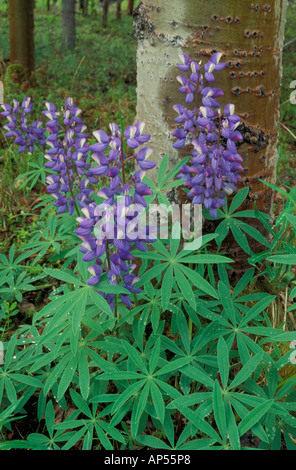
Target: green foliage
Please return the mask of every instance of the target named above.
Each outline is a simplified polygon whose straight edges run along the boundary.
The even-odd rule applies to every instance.
[[[170,239],[153,242],[147,252],[134,251],[137,261],[142,292],[136,295],[130,309],[120,301],[120,294],[127,293],[123,285],[111,286],[107,276],[101,276],[99,290],[87,285],[89,263],[82,262],[74,217],[54,215],[45,195],[34,208],[41,214],[30,226],[24,240],[11,241],[7,255],[0,254],[0,337],[4,347],[4,362],[0,364],[0,449],[65,450],[76,448],[85,450],[149,448],[171,450],[239,450],[253,447],[252,438],[256,438],[258,448],[264,450],[296,449],[296,372],[291,358],[295,351],[295,302],[296,295],[295,260],[296,219],[295,212],[296,190],[269,185],[284,198],[284,207],[276,221],[257,210],[244,210],[244,202],[248,197],[248,189],[242,189],[219,214],[215,232],[185,245],[178,224],[172,225]],[[97,16],[83,19],[78,31],[79,53],[64,53],[64,69],[57,75],[60,62],[54,57],[58,49],[48,48],[49,36],[55,42],[60,34],[60,20],[54,11],[37,17],[37,25],[49,25],[37,45],[37,65],[41,68],[39,98],[48,94],[47,80],[56,76],[55,96],[63,98],[71,76],[73,94],[88,105],[90,121],[98,119],[97,102],[105,100],[100,119],[102,126],[107,115],[121,118],[121,124],[134,110],[134,46],[130,29],[130,18],[124,18],[120,25],[111,17],[110,28],[103,33],[93,66],[90,70],[85,59],[77,72],[81,59],[94,53],[89,46],[97,34]],[[159,168],[157,184],[146,178],[154,193],[146,199],[170,207],[170,193],[183,183],[175,180],[181,163],[168,172],[169,157],[165,155]],[[13,157],[5,169],[12,172],[15,162],[20,163],[19,180],[23,190],[38,190],[46,175],[41,159],[22,162],[12,148],[6,154]],[[233,261],[224,247],[228,234],[232,234],[239,247],[249,256],[249,266],[237,282],[232,281]],[[23,312],[23,300],[33,300],[36,308],[30,315]],[[101,293],[116,295],[116,307],[113,312]],[[109,41],[116,27],[119,32],[117,41]],[[89,34],[83,35],[84,21],[88,21]],[[47,75],[44,67],[49,61],[52,66]],[[113,63],[112,74],[107,66],[107,60]],[[7,438],[12,429],[15,433],[12,441]],[[63,420],[56,419],[57,412],[63,413]],[[16,92],[13,82],[9,93]],[[256,221],[256,229],[249,221]],[[259,253],[253,249],[256,243]]]
[[[14,420],[25,420],[33,396],[38,398],[37,417],[44,429],[27,434],[26,441],[0,442],[1,449],[14,448],[67,450],[79,445],[83,449],[146,448],[183,450],[248,448],[241,438],[250,433],[259,439],[261,449],[287,448],[295,449],[295,370],[289,360],[292,351],[288,345],[295,340],[295,331],[272,326],[271,319],[277,296],[253,288],[258,275],[268,278],[271,265],[289,267],[285,254],[296,235],[294,192],[286,192],[287,203],[280,220],[272,227],[266,217],[256,211],[239,211],[249,191],[243,189],[235,197],[229,207],[219,213],[220,221],[215,233],[186,248],[182,239],[157,240],[146,253],[133,252],[142,262],[139,274],[143,292],[137,295],[131,309],[121,303],[119,294],[126,292],[123,286],[110,286],[106,277],[100,284],[100,292],[117,294],[117,310],[112,312],[107,302],[94,288],[87,285],[87,266],[77,248],[77,240],[73,232],[75,224],[72,218],[44,214],[31,241],[22,247],[23,254],[18,254],[13,245],[7,258],[2,255],[1,277],[6,323],[4,339],[5,361],[0,369],[1,421],[3,429],[10,429]],[[49,302],[33,315],[31,324],[27,322],[16,329],[10,340],[7,335],[7,317],[15,318],[23,293],[37,288],[41,280],[56,288],[49,294]],[[219,252],[225,231],[220,226],[226,222],[239,244],[250,255],[251,266],[232,289],[229,282],[232,260]],[[274,237],[267,242],[258,231],[239,221],[245,217],[258,217]],[[165,158],[160,174],[158,196],[171,187],[169,181],[177,172],[177,168],[167,175]],[[246,243],[247,237],[252,237],[267,249],[259,257],[250,252]],[[58,425],[54,418],[56,406],[66,410],[71,403],[71,413]],[[290,298],[296,298],[296,289],[291,279]],[[280,293],[281,281],[272,280]],[[177,233],[181,226],[175,224],[173,232]],[[46,260],[52,265],[37,265]],[[213,252],[216,243],[218,250]]]

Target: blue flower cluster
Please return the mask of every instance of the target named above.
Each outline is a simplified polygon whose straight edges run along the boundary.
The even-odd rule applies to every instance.
[[[46,181],[48,185],[47,191],[53,195],[56,200],[54,204],[58,209],[57,213],[62,213],[68,210],[71,215],[74,211],[75,201],[86,203],[92,202],[91,195],[93,190],[88,187],[89,181],[87,177],[87,173],[91,166],[87,161],[89,148],[85,141],[89,136],[85,133],[86,127],[80,117],[81,110],[74,104],[73,99],[70,98],[65,101],[65,106],[63,117],[64,128],[62,129],[59,121],[60,115],[54,105],[50,103],[46,103],[47,110],[42,112],[47,119],[46,127],[49,132],[46,142],[49,148],[45,156],[46,162],[45,167],[55,171],[55,174],[48,176]],[[64,138],[61,138],[61,134],[64,134]]]
[[[45,145],[45,136],[44,134],[45,130],[42,126],[42,121],[36,121],[31,124],[29,124],[27,116],[31,113],[32,109],[31,99],[28,97],[23,100],[21,105],[17,100],[13,100],[13,106],[6,104],[2,104],[1,106],[4,111],[0,112],[0,114],[8,120],[8,123],[3,127],[7,131],[5,136],[9,138],[15,138],[14,142],[19,148],[19,154],[28,151],[32,153],[34,152],[34,146],[37,141],[40,145]]]
[[[150,135],[144,133],[145,123],[139,122],[126,128],[123,133],[115,122],[110,124],[110,135],[101,130],[93,132],[96,143],[88,146],[89,136],[86,132],[86,127],[80,117],[81,111],[71,98],[67,99],[61,114],[52,103],[46,103],[46,110],[41,113],[47,120],[43,129],[41,120],[29,125],[26,117],[32,110],[31,99],[26,97],[21,106],[15,101],[12,107],[6,104],[1,107],[5,110],[1,113],[8,121],[6,137],[15,137],[15,143],[20,146],[19,152],[33,151],[36,140],[47,146],[45,167],[54,171],[46,180],[47,190],[55,199],[54,205],[59,214],[68,211],[71,216],[76,208],[79,226],[76,232],[82,241],[81,251],[85,262],[93,261],[93,265],[89,268],[90,278],[87,284],[99,287],[101,275],[105,273],[111,285],[118,285],[121,280],[128,292],[133,294],[141,291],[134,286],[139,279],[134,273],[135,266],[132,251],[136,248],[142,251],[146,251],[146,244],[155,241],[154,230],[142,223],[138,223],[137,219],[144,214],[146,205],[145,197],[153,193],[143,181],[146,171],[155,167],[155,163],[149,160],[153,149],[142,146],[150,140]],[[121,294],[122,303],[131,306],[129,294]],[[107,294],[107,300],[113,308],[114,294]],[[96,185],[103,182],[108,184],[96,192]]]
[[[151,148],[145,147],[138,150],[141,145],[149,141],[151,135],[143,134],[144,123],[138,123],[125,129],[123,136],[117,124],[110,124],[111,136],[107,135],[104,131],[100,130],[93,133],[98,142],[90,146],[90,150],[94,152],[91,156],[96,164],[88,171],[88,178],[94,182],[91,178],[104,177],[108,178],[108,185],[98,191],[97,196],[102,199],[100,203],[83,204],[82,210],[83,216],[78,218],[79,228],[75,231],[82,240],[82,246],[79,250],[84,254],[83,261],[95,261],[89,269],[91,276],[88,282],[89,285],[98,285],[102,273],[107,273],[110,285],[117,285],[121,279],[125,287],[130,294],[142,292],[134,286],[139,279],[133,272],[136,266],[133,262],[134,258],[132,251],[135,247],[142,251],[146,251],[146,243],[155,241],[148,226],[133,223],[147,205],[144,196],[153,194],[151,190],[142,180],[147,170],[152,169],[156,164],[148,159],[152,152]],[[124,304],[131,307],[131,300],[128,294],[121,294],[121,299]],[[113,309],[114,303],[114,294],[107,294],[106,299]],[[136,170],[127,172],[127,164],[134,168],[135,163],[140,167]],[[128,156],[124,150],[124,141],[132,154]]]
[[[177,140],[174,144],[174,148],[180,149],[190,145],[192,158],[191,164],[181,166],[179,178],[185,179],[184,185],[190,189],[188,196],[193,199],[193,204],[203,204],[213,218],[217,218],[217,209],[225,205],[225,198],[237,190],[236,185],[241,178],[239,172],[243,170],[242,164],[242,158],[237,151],[236,142],[244,139],[237,129],[241,119],[234,113],[234,105],[227,103],[222,114],[218,98],[224,95],[222,90],[209,86],[215,79],[213,72],[224,70],[226,63],[219,63],[223,54],[217,52],[211,56],[210,60],[204,65],[198,64],[186,54],[180,54],[182,62],[178,67],[182,72],[190,72],[190,77],[179,75],[176,79],[183,85],[178,89],[182,94],[186,94],[185,103],[189,104],[195,101],[196,105],[193,109],[189,109],[185,106],[177,104],[173,108],[178,115],[175,122],[181,126],[171,133]]]

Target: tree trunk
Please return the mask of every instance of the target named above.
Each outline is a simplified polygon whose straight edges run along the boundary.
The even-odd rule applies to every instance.
[[[132,15],[133,14],[134,4],[134,0],[129,0],[128,2],[127,13],[128,15]]]
[[[47,0],[47,11],[50,11],[50,0]]]
[[[121,4],[122,0],[117,0],[116,15],[116,19],[119,20],[121,19]]]
[[[63,42],[65,47],[71,49],[75,47],[76,40],[76,36],[75,13],[75,0],[62,0],[62,8],[63,30]]]
[[[87,16],[88,14],[88,8],[89,0],[84,0],[83,16]]]
[[[26,70],[30,73],[34,70],[34,64],[35,60],[34,55],[34,0],[9,0],[10,37],[10,60],[11,64],[19,64],[24,66]]]
[[[106,28],[107,26],[108,13],[109,5],[109,0],[103,0],[103,7],[102,20],[102,24],[103,28]]]
[[[172,148],[173,142],[171,132],[176,126],[174,120],[176,113],[171,107],[175,104],[185,104],[184,96],[179,93],[175,77],[180,73],[176,65],[181,62],[177,54],[184,52],[197,60],[205,60],[215,51],[221,51],[224,57],[220,61],[228,63],[228,67],[218,74],[214,86],[222,89],[226,95],[219,99],[222,105],[233,103],[243,123],[240,129],[244,136],[244,141],[239,150],[244,160],[241,186],[250,186],[250,198],[244,208],[251,208],[255,198],[257,207],[268,214],[272,209],[272,191],[258,179],[274,182],[277,162],[277,143],[279,115],[278,111],[282,65],[282,51],[287,4],[287,0],[258,0],[253,4],[248,1],[227,0],[223,2],[216,0],[206,2],[202,0],[163,0],[160,7],[158,0],[143,0],[135,11],[135,32],[138,39],[137,62],[137,94],[138,98],[137,111],[137,119],[146,122],[146,129],[152,136],[151,145],[154,149],[155,161],[159,164],[163,154],[169,154],[171,163],[176,164],[182,154]]]
[[[87,16],[88,12],[88,5],[89,1],[87,0],[79,0],[79,9],[83,15],[83,16]]]

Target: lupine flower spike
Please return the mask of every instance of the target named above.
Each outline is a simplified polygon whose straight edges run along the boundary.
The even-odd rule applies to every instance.
[[[173,147],[178,149],[190,146],[192,158],[191,163],[180,168],[179,178],[187,180],[184,185],[190,189],[188,196],[193,199],[193,204],[203,204],[213,218],[217,218],[217,209],[225,205],[225,197],[236,191],[236,184],[241,178],[239,172],[243,170],[242,164],[242,158],[237,151],[236,143],[244,138],[237,129],[240,123],[240,119],[235,113],[234,104],[227,104],[222,112],[217,99],[225,94],[222,90],[208,86],[215,80],[214,73],[224,69],[227,64],[219,62],[223,54],[217,52],[211,56],[210,60],[203,66],[192,60],[188,54],[180,54],[182,63],[177,67],[183,72],[189,72],[190,76],[178,75],[177,80],[183,85],[178,89],[182,94],[186,94],[185,101],[187,105],[193,102],[197,103],[198,96],[200,96],[200,106],[189,109],[185,106],[178,104],[173,107],[178,115],[174,121],[181,127],[174,130],[171,134],[177,139]]]

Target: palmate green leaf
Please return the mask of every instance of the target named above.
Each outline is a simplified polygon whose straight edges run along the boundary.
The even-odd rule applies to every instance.
[[[284,428],[283,433],[284,437],[287,448],[287,450],[296,450],[296,446],[294,442],[292,440],[287,431]]]
[[[234,261],[229,258],[225,256],[210,254],[190,255],[190,251],[188,256],[183,255],[181,259],[180,260],[180,255],[177,256],[177,261],[183,263],[190,264],[188,263],[199,264],[212,264],[227,263],[231,263]]]
[[[271,295],[266,294],[266,297],[261,300],[253,307],[251,309],[245,316],[240,323],[239,325],[240,329],[249,323],[253,320],[261,313],[265,310],[276,297]]]
[[[79,384],[82,397],[86,400],[87,400],[89,394],[90,384],[90,380],[89,367],[87,355],[84,349],[81,349],[79,361],[78,365],[79,377]]]
[[[187,365],[183,368],[181,370],[182,373],[194,380],[210,388],[213,388],[214,384],[214,382],[212,378],[199,366],[195,364],[196,365],[190,366],[192,365]]]
[[[252,374],[256,369],[261,361],[263,356],[263,352],[257,354],[248,360],[241,370],[237,374],[234,379],[229,386],[229,389],[233,389],[237,387],[247,380]]]
[[[211,446],[216,442],[212,439],[205,439],[199,438],[201,439],[197,439],[187,442],[179,447],[177,445],[178,451],[195,450],[211,450]]]
[[[141,276],[141,279],[137,285],[139,287],[140,287],[149,281],[157,277],[158,276],[168,268],[169,264],[169,263],[165,262],[167,263],[162,263],[159,265],[157,265],[145,272],[146,273]]]
[[[168,164],[169,158],[169,157],[170,156],[166,155],[162,158],[160,165],[159,164],[158,177],[158,186],[160,187],[163,180],[167,171]]]
[[[190,338],[188,326],[184,313],[179,309],[177,309],[177,324],[179,333],[187,355],[191,354],[190,353],[191,338]]]
[[[27,449],[34,450],[41,450],[43,451],[48,450],[48,446],[36,442],[22,441],[18,440],[14,440],[12,441],[4,442],[0,442],[0,450],[5,450],[20,449],[29,450]]]
[[[137,402],[135,410],[133,410],[133,415],[135,412],[134,422],[135,424],[132,431],[132,435],[134,438],[136,437],[140,422],[140,420],[147,404],[149,394],[150,390],[150,386],[149,382],[147,382],[142,391],[139,398],[138,402]]]
[[[216,229],[215,233],[217,236],[215,240],[218,246],[221,246],[222,243],[224,239],[225,239],[229,232],[230,226],[230,221],[229,219],[225,219],[220,223]]]
[[[292,288],[292,290],[290,294],[290,298],[291,300],[295,298],[296,296],[296,285],[293,290]]]
[[[191,254],[197,250],[201,247],[206,247],[207,244],[217,237],[217,235],[215,234],[206,234],[208,235],[203,235],[197,238],[192,242],[188,243],[185,243],[183,248],[178,255],[178,259],[180,259],[186,256]]]
[[[169,171],[165,178],[163,182],[164,184],[166,183],[177,174],[181,166],[187,163],[190,159],[190,157],[186,157],[177,163],[177,164],[173,169]]]
[[[250,255],[252,252],[252,251],[249,245],[248,241],[246,237],[242,231],[237,225],[236,223],[231,223],[230,226],[232,233],[235,239],[238,244],[246,253]]]
[[[219,281],[218,286],[218,290],[221,301],[226,314],[229,319],[232,323],[232,324],[236,326],[237,324],[235,307],[234,307],[232,298],[231,298],[229,290],[225,284],[221,281]]]
[[[288,265],[296,265],[296,254],[292,254],[286,254],[269,256],[266,260],[275,263],[283,264]]]
[[[86,416],[91,419],[93,417],[91,412],[88,406],[81,396],[73,389],[70,389],[70,394],[73,401],[75,405],[79,410],[81,412]]]
[[[227,345],[223,337],[221,337],[218,342],[217,351],[217,352],[219,371],[223,387],[225,390],[227,387],[228,380],[229,374],[229,350]]]
[[[184,358],[177,359],[173,361],[171,361],[171,362],[155,372],[154,375],[154,376],[158,376],[167,374],[178,370],[191,362],[192,362],[193,358],[191,357],[186,357]]]
[[[49,400],[46,407],[45,416],[45,420],[47,429],[50,436],[52,438],[54,432],[54,428],[55,414],[53,405],[51,400]]]
[[[11,338],[8,344],[5,356],[4,369],[4,371],[7,371],[12,360],[17,343],[17,336],[15,333]]]
[[[234,196],[229,209],[229,214],[232,214],[244,201],[247,197],[249,193],[249,188],[247,187],[242,189]]]
[[[133,252],[133,256],[134,256],[137,258],[152,260],[165,261],[163,262],[167,261],[167,257],[163,255],[152,250],[151,251],[143,252],[139,251],[141,250],[134,250]]]
[[[72,329],[74,333],[77,333],[80,327],[83,316],[85,312],[86,306],[87,301],[89,293],[89,288],[87,287],[79,290],[79,294],[76,298],[76,302],[75,306],[73,310],[72,319]]]
[[[252,268],[248,270],[239,280],[233,291],[232,298],[234,299],[248,286],[254,275],[255,270],[256,269]]]
[[[282,188],[272,184],[264,180],[259,180],[263,183],[272,189],[273,189],[281,194],[289,200],[293,205],[293,206],[295,205],[295,201],[292,195],[287,192]]]
[[[77,278],[66,272],[65,272],[55,269],[46,268],[44,271],[45,273],[54,278],[65,282],[74,285],[79,286],[83,286],[84,284]]]
[[[237,340],[238,350],[239,356],[243,365],[247,364],[246,363],[250,358],[250,354],[247,346],[244,340],[244,335],[239,332],[238,332],[236,336]]]
[[[179,222],[176,222],[173,224],[171,237],[170,242],[170,256],[173,258],[175,258],[177,254],[180,245],[181,237],[181,227]]]
[[[161,299],[162,307],[164,311],[167,310],[168,305],[170,301],[172,293],[173,282],[174,280],[173,276],[174,272],[173,266],[169,266],[167,270],[165,272],[164,277],[162,282],[161,293]]]
[[[69,387],[76,371],[77,370],[78,360],[77,356],[73,356],[70,361],[64,370],[63,374],[58,387],[57,401],[60,401],[61,399],[64,395],[66,391]]]
[[[249,409],[233,397],[231,395],[230,400],[232,405],[234,409],[240,418],[242,419],[246,418],[249,413]],[[269,442],[269,439],[265,431],[260,423],[256,423],[252,428],[252,432],[257,436],[264,442]],[[252,404],[254,405],[249,405],[252,406],[257,406],[256,405]],[[238,394],[241,396],[244,394]]]
[[[116,381],[123,380],[134,380],[143,379],[147,377],[145,374],[143,374],[131,371],[120,371],[116,370],[116,372],[108,372],[101,374],[96,378],[99,380],[112,380]]]
[[[235,222],[236,225],[243,231],[256,240],[260,243],[269,248],[270,246],[268,242],[264,236],[256,229],[250,225],[242,221],[236,219]]]
[[[192,353],[194,355],[216,337],[217,330],[219,325],[217,321],[212,321],[212,322],[202,329],[201,333],[196,337]]]
[[[113,405],[112,410],[112,414],[115,414],[130,398],[134,396],[135,393],[139,392],[146,383],[146,380],[141,380],[131,385],[121,394],[119,396],[115,403]]]
[[[232,408],[229,403],[228,400],[224,400],[225,411],[226,415],[226,427],[230,442],[233,450],[240,450],[241,447],[240,442],[240,438],[238,428],[234,414]]]
[[[180,411],[190,422],[193,425],[200,431],[215,440],[215,442],[221,442],[221,440],[219,436],[212,426],[209,425],[203,418],[199,416],[198,410],[195,412],[190,409],[181,405],[178,405],[178,411]]]
[[[88,288],[89,295],[92,300],[95,304],[97,306],[110,317],[114,317],[114,314],[111,309],[109,305],[106,300],[102,297],[102,295],[92,288]]]
[[[150,383],[150,388],[152,400],[154,407],[155,408],[157,417],[163,425],[165,414],[165,404],[163,398],[163,396],[159,389],[153,380],[151,380]]]
[[[141,444],[145,446],[150,447],[153,449],[162,449],[171,450],[171,448],[164,442],[157,438],[153,436],[145,435],[140,435],[142,436],[137,436],[136,440]]]
[[[24,374],[25,373],[21,374],[14,373],[9,375],[10,378],[18,382],[37,388],[42,388],[43,386],[42,382],[40,382],[37,378],[26,375]]]
[[[74,433],[62,448],[62,450],[70,450],[77,442],[81,440],[86,433],[87,431],[87,427],[85,426],[78,431]]]
[[[16,390],[13,384],[8,375],[4,377],[4,387],[5,385],[8,400],[13,404],[16,404],[17,400],[17,395]]]
[[[296,216],[293,215],[289,213],[288,213],[285,215],[286,217],[289,221],[293,227],[294,229],[295,234],[296,232]]]
[[[177,283],[179,287],[181,292],[182,292],[190,306],[191,306],[195,311],[196,307],[195,297],[191,287],[188,281],[182,272],[178,267],[175,267],[174,271]]]
[[[212,397],[213,403],[214,418],[220,433],[225,443],[226,439],[226,415],[224,401],[222,394],[222,391],[219,384],[217,380],[216,380],[214,384],[213,395]]]
[[[186,396],[182,396],[174,401],[169,403],[167,407],[168,409],[172,409],[175,408],[175,404],[177,405],[179,404],[188,407],[196,405],[208,400],[212,400],[212,392],[197,392]],[[213,382],[212,389],[214,385],[214,380]]]
[[[187,266],[181,265],[180,268],[182,271],[186,276],[193,284],[196,287],[205,293],[216,299],[220,298],[219,297],[217,291],[212,287],[210,283],[204,279],[201,275],[192,269],[188,268]]]
[[[57,383],[58,379],[61,375],[68,364],[72,357],[72,353],[68,353],[51,369],[50,374],[46,381],[44,385],[44,394],[47,395],[50,389]]]
[[[254,427],[268,411],[272,405],[273,404],[273,400],[269,400],[264,403],[258,406],[248,413],[242,420],[238,426],[238,430],[241,436]]]
[[[156,342],[154,347],[153,347],[151,356],[149,362],[149,373],[152,374],[153,374],[157,366],[159,360],[160,352],[161,341],[159,337]]]
[[[137,369],[140,369],[144,374],[148,374],[148,370],[146,366],[139,353],[132,345],[125,341],[121,341],[125,349],[130,360],[133,362]]]

